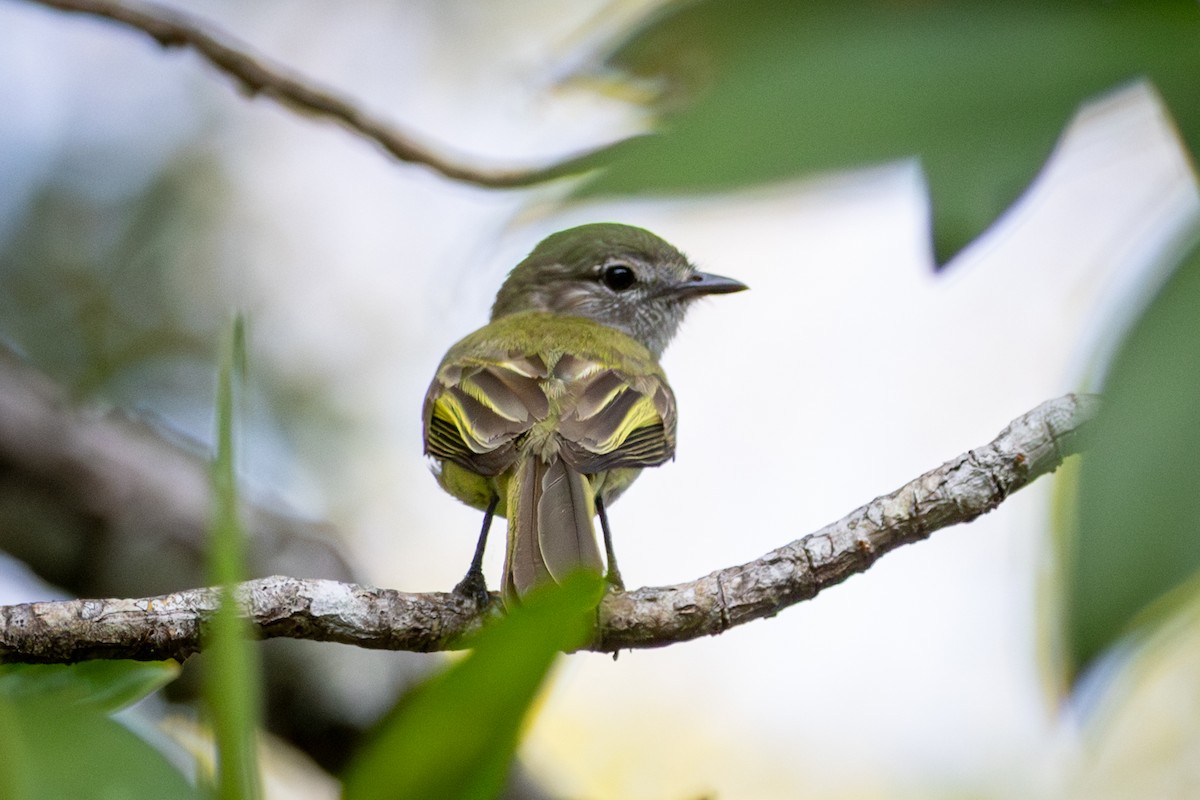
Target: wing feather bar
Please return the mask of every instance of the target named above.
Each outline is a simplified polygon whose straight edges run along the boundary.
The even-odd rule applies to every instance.
[[[655,466],[669,460],[674,454],[674,402],[669,389],[654,376],[640,376],[630,380],[615,370],[607,369],[591,372],[572,389],[573,406],[565,410],[559,430],[564,442],[564,456],[572,466],[585,474],[594,474],[611,468]]]
[[[522,422],[544,418],[548,412],[548,401],[539,381],[499,366],[483,368],[463,379],[461,384],[463,391],[498,414],[511,421]]]

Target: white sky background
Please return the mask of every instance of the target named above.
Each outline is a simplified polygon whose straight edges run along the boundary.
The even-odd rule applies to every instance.
[[[480,516],[438,491],[420,454],[418,408],[433,369],[449,344],[483,322],[502,275],[546,233],[584,221],[613,220],[648,226],[684,250],[704,269],[742,279],[753,291],[709,301],[695,309],[663,361],[681,403],[678,460],[646,474],[611,512],[618,553],[627,584],[669,584],[755,557],[832,520],[997,433],[1012,417],[1079,384],[1115,316],[1127,315],[1133,288],[1197,208],[1195,187],[1151,93],[1134,88],[1085,115],[1028,201],[939,277],[930,271],[922,185],[914,164],[709,199],[584,207],[550,215],[541,195],[472,190],[389,160],[340,129],[241,97],[193,57],[161,52],[141,38],[95,22],[5,2],[0,13],[0,219],[64,148],[87,142],[96,158],[160,164],[179,135],[202,129],[236,180],[222,245],[228,260],[181,274],[178,287],[198,316],[222,314],[230,301],[250,309],[254,353],[308,379],[354,422],[348,460],[250,468],[254,480],[346,531],[374,583],[410,590],[449,589],[466,569]],[[928,796],[933,789],[1021,796],[1053,791],[1058,734],[1046,697],[1035,644],[1036,583],[1047,562],[1045,527],[1051,482],[1045,479],[977,522],[890,555],[864,574],[778,616],[711,639],[654,651],[566,658],[527,738],[523,754],[553,786],[578,797],[793,797],[817,788],[825,796]],[[188,4],[253,46],[484,163],[534,162],[637,129],[638,111],[553,83],[576,63],[597,3],[524,2],[503,4],[437,3],[204,2]],[[495,528],[486,571],[497,585],[503,525]]]

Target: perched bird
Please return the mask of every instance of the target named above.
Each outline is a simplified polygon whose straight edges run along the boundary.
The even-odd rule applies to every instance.
[[[674,456],[677,411],[674,396],[658,361],[693,300],[706,295],[736,292],[748,288],[734,279],[698,272],[683,254],[651,232],[627,225],[600,223],[568,229],[549,236],[512,270],[495,299],[490,322],[449,348],[426,394],[423,410],[424,445],[442,488],[486,514],[470,570],[455,590],[488,602],[481,565],[489,527],[495,512],[508,518],[508,537],[502,590],[509,606],[539,584],[561,581],[574,570],[604,571],[592,520],[598,514],[604,536],[609,582],[621,586],[605,510],[646,467],[659,465]]]

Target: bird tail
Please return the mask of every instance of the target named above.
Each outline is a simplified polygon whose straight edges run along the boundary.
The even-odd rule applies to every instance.
[[[557,456],[546,462],[536,455],[527,453],[520,456],[507,486],[508,533],[503,592],[507,604],[515,603],[536,586],[551,582],[561,582],[571,573],[580,570],[590,570],[602,575],[603,565],[596,541],[593,519],[595,513],[594,492],[589,478],[573,469]]]

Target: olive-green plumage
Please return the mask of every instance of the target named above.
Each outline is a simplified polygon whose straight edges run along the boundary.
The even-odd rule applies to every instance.
[[[678,328],[689,302],[702,295],[738,291],[746,287],[730,279],[698,272],[677,249],[642,228],[594,223],[550,235],[512,271],[496,297],[491,323],[462,339],[447,352],[427,393],[423,411],[425,450],[434,460],[439,483],[448,493],[477,508],[503,514],[510,522],[503,588],[506,602],[515,602],[532,588],[580,569],[604,571],[591,520],[631,484],[643,467],[659,465],[674,456],[676,419],[675,400],[657,359]],[[479,565],[488,519],[465,588],[483,587]],[[607,535],[610,579],[620,583]]]

